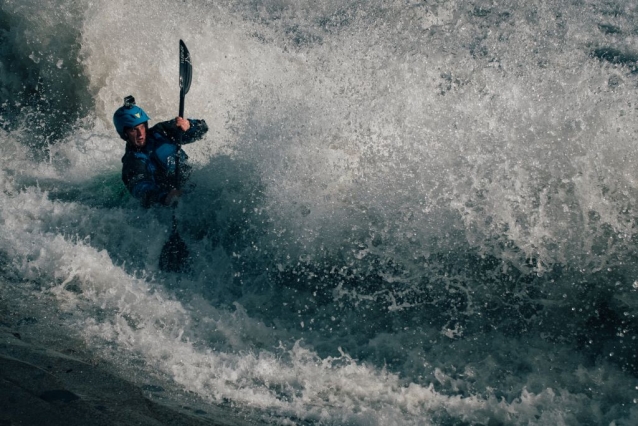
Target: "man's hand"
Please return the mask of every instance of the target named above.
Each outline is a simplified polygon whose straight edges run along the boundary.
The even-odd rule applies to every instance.
[[[183,131],[183,132],[187,132],[190,128],[190,122],[186,119],[181,117],[177,117],[176,119],[176,123],[177,127]]]
[[[182,191],[177,189],[172,189],[165,198],[164,205],[169,206],[177,202],[181,196],[182,195]]]

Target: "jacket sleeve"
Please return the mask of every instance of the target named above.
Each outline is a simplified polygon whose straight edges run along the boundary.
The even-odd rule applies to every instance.
[[[208,127],[205,120],[195,119],[188,119],[191,125],[188,131],[183,133],[182,140],[182,144],[188,144],[196,141],[202,138],[208,132]],[[150,129],[150,133],[159,133],[171,140],[172,143],[177,143],[178,138],[181,131],[176,125],[175,119],[158,123]]]
[[[168,193],[166,189],[160,187],[155,181],[152,175],[147,168],[147,162],[142,159],[132,156],[128,156],[123,159],[122,179],[131,195],[140,200],[143,207],[149,207],[154,204],[163,203]]]
[[[183,134],[183,143],[186,144],[194,142],[202,138],[208,131],[208,127],[204,119],[200,120],[196,119],[189,119],[191,126],[189,130]]]

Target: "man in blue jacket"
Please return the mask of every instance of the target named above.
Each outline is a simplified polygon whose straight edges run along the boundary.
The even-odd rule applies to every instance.
[[[188,144],[200,139],[209,130],[204,120],[186,119],[182,117],[159,123],[150,128],[148,126],[149,116],[139,107],[135,104],[135,100],[131,95],[125,98],[124,105],[116,110],[113,117],[113,122],[120,137],[126,141],[126,151],[123,159],[122,180],[131,194],[142,202],[143,207],[149,207],[156,204],[170,205],[182,195],[182,191],[175,187],[175,161],[176,155],[180,155],[180,181],[185,181],[188,176],[190,167],[184,163],[188,157],[182,149],[177,152],[177,143],[180,132],[182,132],[182,144]]]

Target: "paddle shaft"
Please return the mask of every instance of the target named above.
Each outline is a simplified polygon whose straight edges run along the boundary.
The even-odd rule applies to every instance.
[[[175,160],[175,189],[180,190],[180,156],[181,158],[180,152],[183,139],[183,132],[180,128],[179,130],[176,153]],[[180,95],[179,114],[178,116],[183,118],[184,114],[185,94],[184,89],[180,87]]]
[[[183,272],[188,271],[190,267],[189,262],[190,256],[188,248],[177,230],[177,220],[175,212],[176,204],[172,204],[172,225],[171,234],[168,241],[164,244],[160,257],[160,269],[164,271],[173,272]],[[179,77],[180,89],[180,97],[179,112],[178,116],[184,118],[184,107],[185,95],[189,90],[192,77],[192,67],[190,63],[190,55],[183,41],[180,39],[180,73]],[[176,144],[175,166],[174,189],[180,190],[180,161],[181,157],[180,153],[183,140],[183,130],[178,128],[178,132]]]

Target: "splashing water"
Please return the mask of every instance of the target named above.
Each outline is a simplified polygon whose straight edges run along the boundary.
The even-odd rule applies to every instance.
[[[108,2],[60,0],[46,6],[34,1],[5,1],[0,8],[1,155],[0,254],[2,299],[21,315],[33,315],[44,340],[55,330],[44,325],[48,317],[124,376],[156,376],[175,388],[264,423],[344,425],[545,424],[635,424],[638,419],[637,352],[638,312],[636,147],[638,74],[638,10],[634,2],[554,1],[372,1]],[[123,147],[109,120],[124,95],[133,94],[155,122],[174,117],[177,110],[177,40],[187,42],[195,68],[185,114],[206,119],[211,130],[204,140],[188,146],[194,188],[179,205],[180,233],[194,254],[192,274],[161,274],[156,261],[170,230],[170,212],[143,209],[128,196],[119,179]]]

